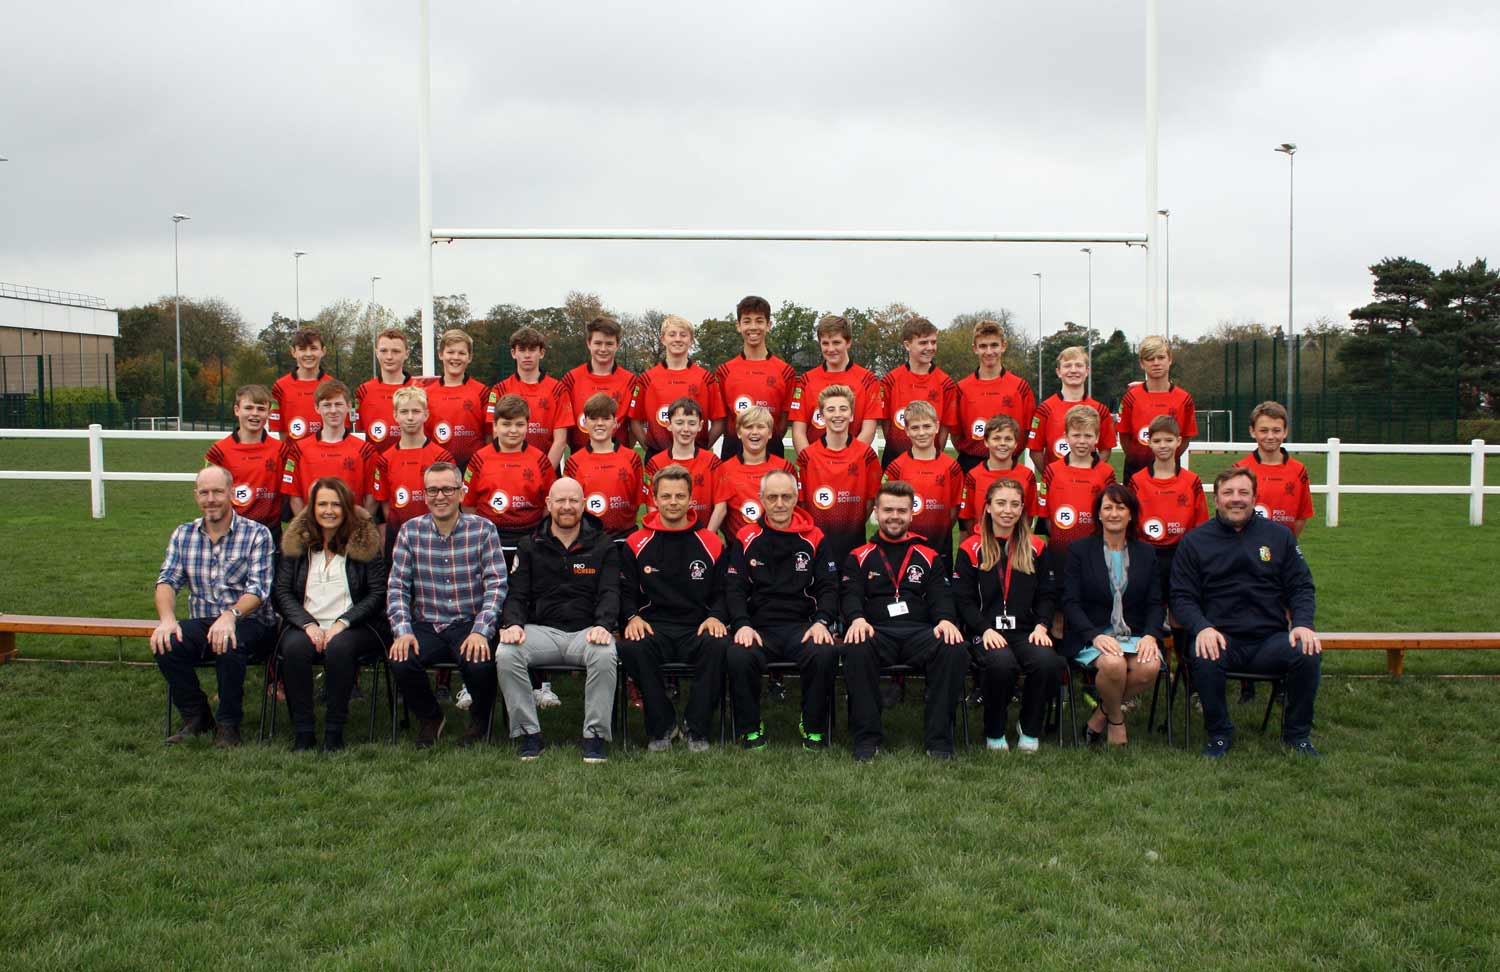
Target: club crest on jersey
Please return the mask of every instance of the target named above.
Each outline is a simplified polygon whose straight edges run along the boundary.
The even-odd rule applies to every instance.
[[[707,566],[705,562],[701,560],[693,560],[689,566],[689,575],[691,580],[696,581],[701,581],[706,577],[707,571]]]
[[[387,425],[383,422],[379,421],[371,422],[368,433],[369,438],[375,441],[383,441],[386,437],[388,430]]]
[[[251,485],[243,483],[239,483],[234,485],[232,493],[232,501],[234,505],[242,507],[250,503],[254,495],[254,491]]]
[[[591,493],[586,499],[586,507],[589,512],[595,515],[601,515],[607,510],[608,504],[607,498],[602,493]]]
[[[307,423],[302,417],[297,417],[292,419],[288,426],[288,432],[294,438],[300,438],[306,435],[308,430]]]
[[[434,437],[439,443],[446,444],[452,437],[452,428],[448,423],[440,422],[434,427]]]
[[[1077,518],[1077,512],[1070,506],[1064,505],[1059,507],[1052,513],[1052,518],[1057,525],[1064,528],[1069,528],[1075,525]]]
[[[1156,540],[1160,540],[1165,536],[1166,532],[1165,524],[1160,519],[1154,518],[1148,518],[1142,525],[1142,530],[1149,539]]]
[[[812,497],[813,503],[818,509],[826,510],[832,507],[835,501],[835,493],[831,486],[821,486],[815,490]]]
[[[504,492],[500,490],[496,490],[490,497],[489,504],[492,510],[497,513],[504,513],[510,508],[510,497]]]
[[[804,551],[800,551],[795,555],[794,562],[794,570],[798,572],[807,572],[810,566],[810,556]]]
[[[905,583],[918,584],[922,582],[924,571],[920,565],[913,564],[908,567],[905,576]]]
[[[1272,558],[1271,549],[1267,546],[1261,546],[1259,549],[1259,554],[1261,561],[1269,563]]]

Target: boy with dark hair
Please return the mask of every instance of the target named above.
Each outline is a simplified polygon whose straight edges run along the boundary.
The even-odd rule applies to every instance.
[[[915,494],[910,529],[921,536],[950,563],[953,546],[952,530],[959,514],[964,478],[957,460],[937,448],[938,423],[936,411],[928,400],[916,400],[907,405],[905,420],[911,444],[907,452],[893,460],[885,471],[887,482],[901,481],[910,485]]]
[[[621,413],[627,411],[635,377],[630,371],[619,366],[616,359],[623,332],[618,322],[608,315],[600,315],[591,320],[586,327],[588,360],[567,372],[561,380],[560,396],[564,405],[557,417],[558,427],[568,427],[568,448],[575,452],[587,448],[588,434],[583,406],[593,394],[606,393],[615,400]],[[622,427],[615,435],[622,446],[629,446],[628,432]]]
[[[484,421],[486,409],[488,390],[484,383],[468,376],[467,369],[473,358],[473,342],[471,337],[459,328],[444,331],[440,344],[441,376],[424,380],[429,416],[426,432],[429,437],[449,451],[460,467],[465,466],[473,454],[488,441],[490,432]]]
[[[618,426],[616,401],[607,394],[599,393],[590,397],[584,407],[584,417],[589,429],[589,448],[572,452],[566,461],[565,476],[577,480],[584,490],[584,511],[598,518],[609,537],[614,540],[623,540],[636,529],[640,507],[645,499],[642,464],[638,453],[613,440]]]
[[[822,417],[825,433],[799,452],[797,465],[801,494],[801,507],[823,533],[831,561],[840,566],[850,550],[864,543],[867,536],[866,527],[881,480],[881,469],[878,458],[869,444],[851,436],[857,393],[847,385],[833,384],[824,387],[818,396],[817,408]]]
[[[698,445],[701,430],[706,426],[702,406],[692,398],[679,398],[669,405],[669,431],[672,437],[669,447],[650,457],[645,467],[645,474],[652,479],[662,470],[671,465],[680,465],[691,474],[691,506],[696,529],[706,529],[714,506],[713,492],[720,461],[711,450]],[[648,509],[652,509],[652,495],[648,492],[647,501]]]
[[[824,363],[803,373],[796,381],[788,410],[794,449],[799,454],[823,436],[826,425],[820,411],[820,395],[825,388],[836,385],[848,387],[854,395],[849,436],[867,444],[872,442],[879,424],[880,380],[867,369],[851,361],[852,328],[846,316],[826,315],[818,321],[816,332]]]
[[[724,363],[715,372],[714,379],[719,391],[725,416],[720,456],[726,461],[738,455],[742,444],[737,432],[739,416],[750,408],[759,407],[768,411],[773,423],[767,447],[772,455],[784,459],[784,437],[788,415],[788,406],[796,380],[795,371],[783,360],[772,353],[765,342],[771,323],[770,303],[761,297],[748,295],[736,306],[736,328],[743,341],[742,352]]]
[[[205,456],[206,465],[223,467],[229,471],[233,480],[230,492],[231,506],[236,514],[264,525],[270,530],[274,549],[279,545],[281,516],[283,503],[280,478],[287,444],[268,436],[266,427],[272,400],[272,394],[261,384],[247,384],[236,390],[233,410],[237,423],[237,429],[209,447]]]
[[[313,398],[317,385],[330,378],[321,367],[325,352],[322,335],[317,329],[305,327],[296,331],[291,340],[295,365],[292,371],[276,379],[271,388],[271,402],[269,416],[269,431],[279,435],[284,440],[293,441],[318,434],[321,423]]]
[[[517,329],[510,338],[509,349],[516,366],[515,374],[498,382],[491,388],[487,397],[486,422],[493,426],[495,405],[504,395],[515,394],[525,399],[530,410],[526,442],[545,453],[554,466],[560,466],[567,443],[567,427],[569,423],[561,395],[561,382],[545,373],[540,366],[547,349],[545,336],[539,330],[526,326]]]
[[[1067,449],[1065,418],[1069,409],[1078,404],[1086,404],[1095,408],[1100,418],[1100,438],[1096,449],[1107,460],[1117,441],[1115,418],[1103,403],[1087,396],[1086,389],[1090,369],[1087,352],[1083,347],[1071,346],[1062,350],[1057,357],[1056,371],[1062,389],[1038,405],[1034,413],[1026,443],[1034,469],[1043,470],[1049,462],[1065,458]]]
[[[630,428],[635,441],[641,443],[648,455],[668,449],[673,438],[670,426],[670,408],[674,401],[685,398],[698,402],[711,421],[723,419],[723,402],[713,384],[713,376],[700,365],[693,363],[689,357],[694,339],[694,328],[691,322],[677,315],[669,315],[661,321],[660,336],[663,352],[663,360],[640,374],[633,387],[629,408]],[[710,426],[704,424],[699,433],[698,444],[706,448],[712,443]]]
[[[888,468],[893,460],[911,448],[911,439],[907,431],[906,409],[912,401],[926,400],[935,410],[939,427],[934,444],[938,452],[943,452],[946,440],[946,428],[957,423],[957,387],[950,377],[933,364],[938,342],[938,328],[925,318],[913,317],[905,323],[900,337],[909,358],[907,362],[891,370],[882,380],[880,416],[884,420],[885,446],[882,456],[882,464]]]
[[[351,422],[354,432],[363,432],[367,441],[382,453],[391,447],[400,435],[395,422],[392,398],[396,391],[411,385],[413,380],[404,368],[409,352],[407,338],[402,330],[393,327],[382,330],[376,337],[375,354],[378,366],[377,375],[359,385],[355,393]]]
[[[1030,427],[1036,404],[1034,391],[1026,380],[1005,368],[1003,358],[1006,348],[1005,332],[1000,323],[993,320],[981,320],[973,328],[972,349],[978,360],[978,369],[958,381],[952,435],[961,468],[966,472],[984,462],[989,453],[984,440],[988,420],[998,414],[1010,415],[1022,430]]]
[[[999,414],[986,421],[984,440],[989,453],[984,462],[970,469],[964,476],[964,488],[959,513],[962,535],[967,536],[981,516],[990,485],[997,479],[1004,478],[1012,479],[1022,484],[1026,517],[1033,517],[1039,514],[1039,505],[1036,478],[1032,471],[1021,462],[1019,454],[1020,427],[1014,418],[1005,414]]]
[[[1287,434],[1289,417],[1286,408],[1278,402],[1266,401],[1256,406],[1251,415],[1250,431],[1257,444],[1255,451],[1237,461],[1234,466],[1252,468],[1256,475],[1255,513],[1286,526],[1299,538],[1307,522],[1315,513],[1307,469],[1300,461],[1290,456],[1283,444]]]
[[[1181,433],[1178,456],[1186,450],[1192,438],[1198,434],[1194,401],[1187,391],[1172,383],[1170,376],[1172,360],[1169,345],[1161,336],[1151,335],[1142,339],[1138,347],[1138,354],[1145,376],[1145,381],[1131,384],[1122,398],[1118,413],[1119,442],[1125,455],[1124,472],[1127,483],[1139,470],[1154,462],[1149,443],[1151,421],[1159,415],[1172,415],[1178,423]]]
[[[525,441],[530,407],[519,395],[507,394],[495,404],[494,441],[473,455],[463,478],[465,490],[462,503],[463,512],[481,514],[497,528],[503,548],[512,551],[522,538],[534,530],[545,514],[545,497],[558,474],[545,453]]]
[[[342,480],[366,511],[373,511],[375,504],[370,492],[378,453],[370,443],[349,433],[347,424],[350,411],[348,387],[336,379],[328,378],[315,391],[316,407],[321,420],[319,434],[288,443],[284,459],[281,492],[289,496],[292,515],[300,513],[309,501],[309,490],[320,477],[333,477]]]

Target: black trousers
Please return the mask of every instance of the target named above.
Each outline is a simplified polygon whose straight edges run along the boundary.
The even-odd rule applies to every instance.
[[[219,699],[217,722],[228,728],[238,728],[242,722],[245,675],[249,664],[264,660],[273,642],[276,632],[271,625],[246,618],[236,622],[236,645],[221,654],[214,654],[208,639],[208,632],[215,619],[190,619],[179,622],[183,637],[172,639],[169,649],[154,658],[170,689],[170,697],[184,719],[192,719],[207,711],[208,699],[201,687],[196,670],[197,662],[213,660],[215,666]]]
[[[808,629],[808,624],[756,627],[764,644],[747,648],[731,642],[726,649],[729,691],[733,702],[736,734],[742,734],[760,728],[762,679],[770,661],[797,663],[802,685],[802,723],[804,732],[824,732],[828,719],[828,704],[838,664],[837,646],[801,641]]]
[[[978,643],[970,648],[979,671],[984,700],[983,722],[986,739],[1004,738],[1008,725],[1008,710],[1018,678],[1023,675],[1019,729],[1022,734],[1036,738],[1043,734],[1047,704],[1058,697],[1066,669],[1066,662],[1053,648],[1033,645],[1025,639],[1025,633],[1015,631],[1006,633],[1007,646],[996,650],[986,650]]]
[[[284,629],[278,646],[280,670],[294,731],[298,733],[313,733],[316,729],[316,715],[314,705],[314,667],[322,663],[327,680],[328,696],[325,714],[325,731],[341,730],[347,721],[349,702],[359,665],[377,660],[388,642],[368,626],[361,625],[341,631],[328,641],[323,652],[317,651],[303,629],[289,625]]]
[[[723,684],[726,652],[729,647],[727,639],[696,634],[696,626],[680,627],[652,622],[654,633],[639,640],[619,639],[617,645],[623,664],[640,689],[648,738],[659,739],[668,736],[676,725],[676,711],[668,695],[661,667],[665,663],[692,664],[694,671],[693,685],[685,716],[688,732],[697,738],[708,739],[710,723],[719,703]]]
[[[430,623],[415,622],[412,629],[419,647],[403,661],[391,664],[391,673],[402,692],[408,707],[420,720],[433,720],[441,717],[441,709],[426,674],[426,670],[437,663],[456,663],[473,700],[470,710],[471,724],[481,730],[487,730],[497,696],[498,678],[493,656],[483,661],[468,661],[461,656],[460,647],[472,630],[472,621],[452,623],[437,632]],[[493,652],[494,638],[489,642]]]
[[[849,699],[849,719],[855,752],[867,751],[884,744],[879,683],[880,669],[895,664],[909,665],[922,671],[927,681],[924,717],[924,745],[930,751],[951,753],[954,749],[954,719],[962,694],[969,658],[965,644],[952,645],[939,641],[928,624],[884,624],[877,628],[873,637],[860,644],[844,644],[844,670]]]
[[[960,451],[956,453],[956,459],[962,471],[966,474],[976,467],[982,464],[988,457],[988,451],[978,454],[971,454]],[[1017,449],[1019,450],[1022,446],[1018,444]]]
[[[1295,743],[1308,739],[1312,725],[1314,705],[1321,674],[1321,654],[1307,655],[1291,644],[1288,632],[1278,631],[1266,637],[1226,637],[1227,645],[1216,662],[1198,657],[1192,646],[1187,646],[1193,684],[1203,707],[1205,731],[1209,738],[1232,738],[1234,731],[1225,696],[1226,672],[1232,671],[1285,676],[1286,704],[1282,737],[1286,743]]]

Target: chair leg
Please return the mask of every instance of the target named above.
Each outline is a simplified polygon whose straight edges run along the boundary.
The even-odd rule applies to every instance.
[[[172,711],[172,706],[170,694],[170,685],[167,685],[165,692],[166,697],[164,738],[171,737]]]
[[[265,670],[264,682],[260,697],[260,710],[258,718],[258,740],[263,743],[267,737],[265,697],[270,690],[274,671],[274,664],[273,660],[268,660]],[[274,738],[274,726],[270,732]],[[274,659],[274,649],[272,658]]]
[[[1266,731],[1273,710],[1280,685],[1279,681],[1269,683],[1270,691],[1260,730],[1263,735]]]
[[[966,673],[964,692],[961,696],[959,702],[965,750],[972,749],[972,744],[967,700],[968,696],[968,681],[973,672]]]
[[[1071,667],[1064,674],[1068,699],[1068,706],[1074,746],[1078,747],[1077,712],[1077,694],[1075,681]],[[1058,744],[1061,748],[1063,741],[1062,736],[1061,713],[1062,701],[1061,692],[1059,692],[1058,704]]]

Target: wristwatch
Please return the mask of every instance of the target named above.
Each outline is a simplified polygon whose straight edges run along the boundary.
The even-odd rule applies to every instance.
[[[236,620],[243,618],[243,613],[233,604],[228,610]]]

